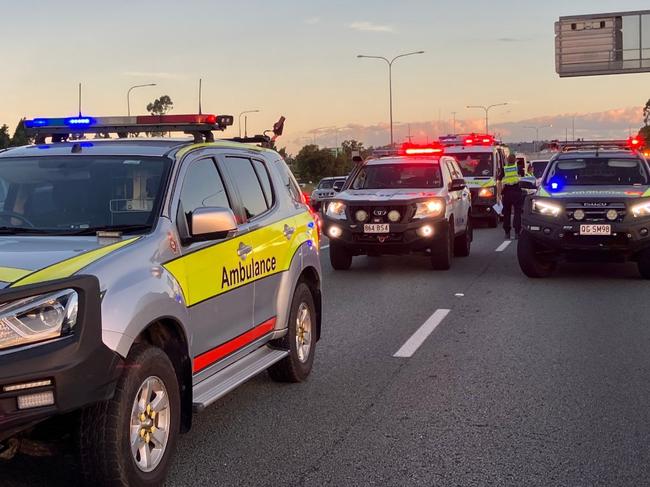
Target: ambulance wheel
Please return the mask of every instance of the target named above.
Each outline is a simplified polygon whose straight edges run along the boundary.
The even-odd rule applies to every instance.
[[[471,244],[473,240],[473,225],[471,219],[468,215],[466,231],[462,235],[455,238],[454,247],[454,256],[462,257],[466,257],[470,255],[471,249]]]
[[[549,260],[544,260],[539,254],[539,247],[535,243],[528,233],[524,231],[520,235],[518,242],[517,253],[519,265],[523,273],[530,278],[542,278],[549,277],[554,271],[556,267],[556,262]]]
[[[154,486],[163,485],[175,451],[180,427],[180,388],[175,370],[168,356],[158,348],[143,344],[134,345],[124,365],[124,372],[118,381],[113,398],[84,409],[80,417],[78,446],[82,474],[86,484],[100,486]]]
[[[499,216],[495,214],[488,217],[488,227],[491,228],[497,228],[499,221]]]
[[[442,235],[439,236],[437,245],[431,249],[431,262],[433,270],[450,270],[454,252],[454,230],[453,223],[450,223],[448,227],[443,230]]]
[[[347,270],[351,267],[352,261],[352,255],[350,251],[340,244],[336,244],[332,242],[329,249],[330,261],[332,267],[336,270]]]
[[[643,279],[650,279],[650,249],[644,251],[641,253],[637,262],[638,271]]]
[[[306,380],[311,371],[314,359],[316,343],[315,339],[316,335],[317,317],[315,310],[314,300],[310,289],[304,282],[300,282],[294,292],[289,319],[288,334],[278,343],[279,347],[289,350],[289,355],[269,368],[268,372],[273,381],[298,383]]]

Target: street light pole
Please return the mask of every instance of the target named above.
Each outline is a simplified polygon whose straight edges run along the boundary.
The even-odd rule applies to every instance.
[[[239,137],[241,138],[242,135],[241,130],[241,119],[242,115],[250,113],[257,113],[261,111],[257,109],[253,109],[255,110],[247,110],[243,111],[239,114],[238,121],[238,127]]]
[[[158,86],[154,83],[150,83],[148,84],[136,85],[129,88],[127,92],[127,113],[129,117],[130,115],[130,97],[131,91],[137,88],[149,87]]]
[[[361,55],[357,55],[357,58],[361,58],[376,59],[381,60],[387,63],[388,67],[389,81],[389,101],[390,123],[390,142],[391,148],[394,144],[393,125],[393,107],[392,84],[392,65],[397,59],[413,55],[419,54],[423,54],[425,51],[416,51],[403,54],[396,56],[390,60],[384,57],[380,56]]]
[[[465,108],[470,109],[483,109],[485,112],[485,128],[486,134],[489,134],[489,113],[490,109],[501,106],[505,106],[509,103],[505,102],[504,103],[500,103],[487,106],[477,106],[479,105],[472,106],[468,106]]]

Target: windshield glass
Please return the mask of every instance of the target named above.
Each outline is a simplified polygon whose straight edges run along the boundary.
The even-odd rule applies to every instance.
[[[543,175],[543,173],[548,164],[548,161],[533,161],[532,163],[532,167],[533,173],[536,178],[541,178]]]
[[[333,187],[334,181],[335,180],[323,180],[319,183],[318,188],[319,189],[330,189]]]
[[[466,177],[486,177],[493,176],[493,153],[463,153],[461,154],[453,154],[461,167],[463,175]]]
[[[593,158],[587,159],[557,160],[548,173],[546,179],[546,184],[555,183],[561,186],[566,185],[648,185],[648,175],[644,165],[639,159]]]
[[[442,187],[442,177],[439,164],[392,164],[370,165],[366,166],[358,172],[351,186],[351,189],[391,189],[410,188],[414,189],[429,188],[437,188]]]
[[[0,226],[26,228],[33,231],[42,230],[54,233],[72,233],[95,228],[109,229],[120,226],[153,226],[171,161],[166,158],[138,157],[120,157],[70,156],[59,157],[8,158],[0,160],[0,188],[5,188],[0,195]]]

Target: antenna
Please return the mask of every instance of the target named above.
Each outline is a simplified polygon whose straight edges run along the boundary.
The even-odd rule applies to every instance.
[[[203,114],[202,113],[202,102],[201,104],[202,98],[202,79],[199,79],[199,106],[198,111],[199,109],[199,115]]]
[[[79,83],[78,94],[79,113],[79,117],[83,116],[82,115],[82,85],[83,84]]]

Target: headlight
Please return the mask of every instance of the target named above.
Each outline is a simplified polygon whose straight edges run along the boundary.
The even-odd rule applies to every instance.
[[[562,207],[559,205],[547,200],[533,200],[532,205],[532,211],[539,214],[544,215],[556,217],[561,213]]]
[[[650,216],[650,200],[646,200],[631,207],[631,210],[634,216],[637,217]]]
[[[346,209],[346,205],[339,201],[333,201],[328,204],[326,214],[329,217],[333,219],[344,220],[346,219],[345,211]]]
[[[0,305],[0,349],[23,345],[60,337],[70,332],[76,326],[78,310],[78,296],[76,291],[69,289],[41,295],[18,300]]]
[[[439,216],[443,214],[445,208],[444,201],[436,199],[418,203],[416,205],[416,212],[412,219],[420,219]]]
[[[494,188],[490,187],[491,188],[481,188],[479,192],[478,191],[478,196],[482,198],[490,198],[494,196],[495,194]]]

